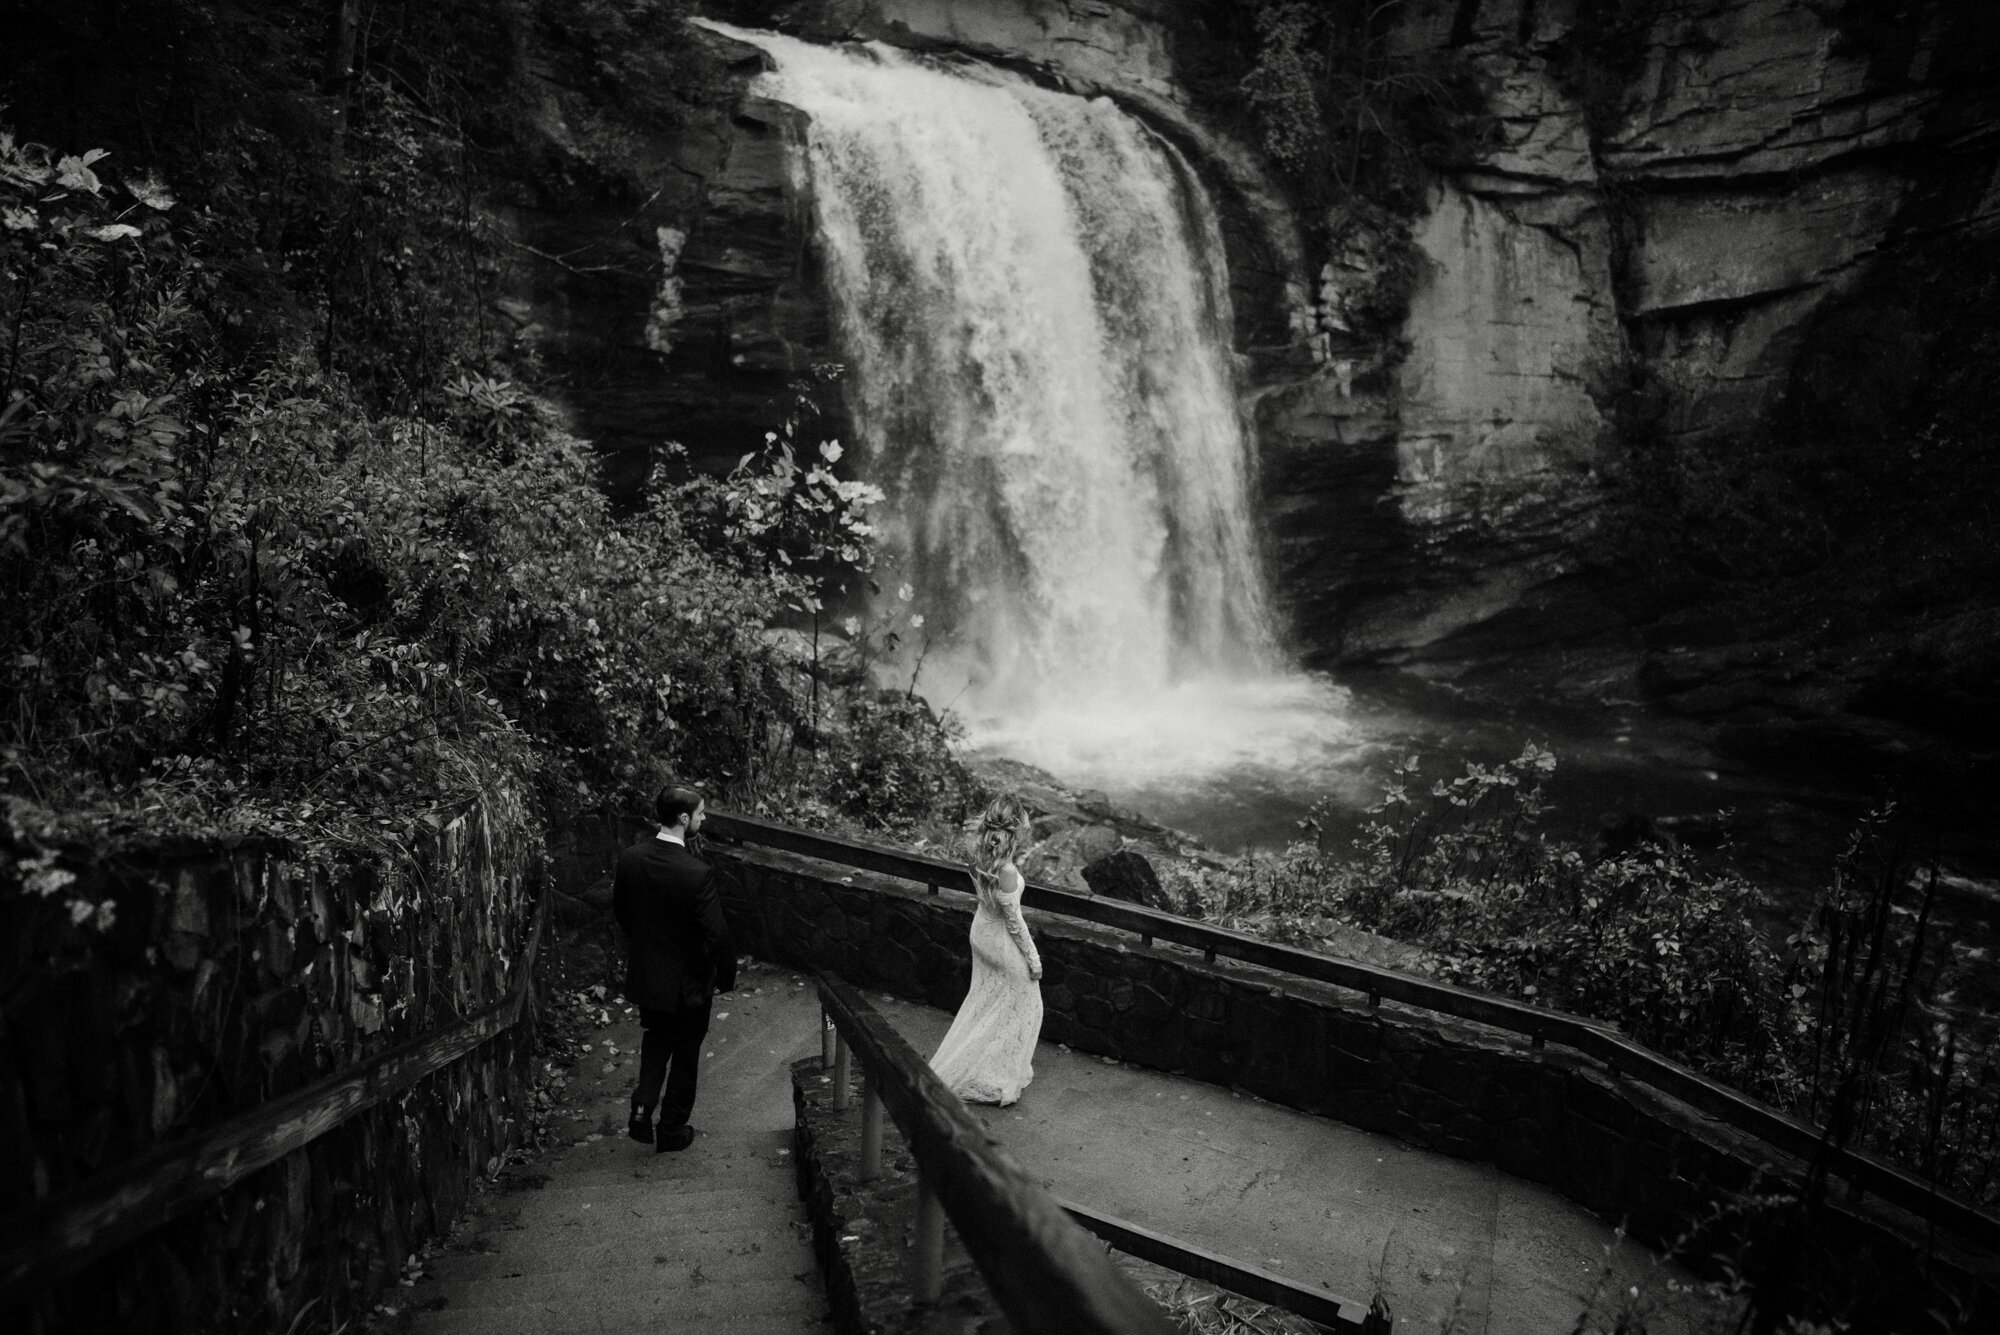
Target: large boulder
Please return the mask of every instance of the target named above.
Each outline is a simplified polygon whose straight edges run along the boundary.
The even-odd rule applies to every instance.
[[[1109,826],[1093,824],[1064,824],[1038,843],[1028,855],[1021,860],[1021,870],[1029,879],[1067,889],[1084,890],[1088,887],[1081,874],[1082,867],[1120,850],[1123,842],[1117,831]]]
[[[1161,883],[1151,863],[1143,856],[1129,849],[1121,849],[1086,864],[1080,872],[1093,894],[1119,899],[1166,912],[1177,912],[1176,905]]]

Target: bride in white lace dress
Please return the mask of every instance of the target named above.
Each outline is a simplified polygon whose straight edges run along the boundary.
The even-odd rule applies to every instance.
[[[977,887],[978,905],[970,930],[972,971],[970,991],[929,1064],[952,1091],[969,1102],[1013,1104],[1032,1078],[1032,1055],[1044,1015],[1039,985],[1043,967],[1019,908],[1025,881],[1012,860],[1028,840],[1028,822],[1017,800],[1004,796],[989,804],[984,812],[968,864]]]

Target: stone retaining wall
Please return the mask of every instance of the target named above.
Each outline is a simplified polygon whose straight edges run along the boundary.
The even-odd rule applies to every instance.
[[[811,1221],[815,1252],[826,1288],[833,1329],[841,1335],[931,1335],[939,1328],[929,1314],[912,1309],[909,1242],[916,1218],[917,1176],[914,1163],[894,1122],[884,1117],[881,1173],[869,1182],[860,1179],[860,1082],[857,1075],[850,1090],[852,1106],[847,1112],[833,1109],[833,1079],[816,1056],[795,1061],[791,1066],[795,1117],[793,1147],[799,1193]],[[955,1331],[1007,1330],[988,1288],[953,1229],[945,1229],[937,1310],[950,1312]]]
[[[1229,961],[1206,965],[1198,954],[1030,910],[1044,966],[1045,1040],[1230,1087],[1442,1152],[1491,1163],[1515,1176],[1549,1185],[1658,1247],[1675,1246],[1694,1267],[1715,1269],[1720,1249],[1736,1264],[1767,1275],[1789,1263],[1790,1209],[1748,1204],[1804,1180],[1805,1166],[1643,1085],[1622,1079],[1590,1058],[1431,1013],[1388,1006],[1375,1009],[1343,990]],[[829,969],[856,986],[954,1010],[968,987],[971,898],[766,850],[735,851],[725,903],[742,950],[792,967]],[[1940,1304],[2000,1323],[2000,1260],[1926,1238],[1922,1223],[1890,1207],[1842,1200],[1818,1207],[1803,1281],[1826,1293],[1846,1292],[1858,1329],[1925,1328],[1924,1310]]]
[[[0,847],[0,1198],[10,1239],[36,1202],[131,1165],[151,1150],[218,1126],[505,998],[522,962],[540,878],[541,841],[518,815],[483,805],[388,839],[368,858],[315,855],[280,843],[49,851],[19,840]],[[359,1115],[166,1226],[49,1287],[3,1323],[16,1330],[94,1332],[331,1330],[368,1312],[421,1240],[451,1223],[479,1173],[491,1170],[528,1127],[532,1024],[521,1024],[403,1094]]]

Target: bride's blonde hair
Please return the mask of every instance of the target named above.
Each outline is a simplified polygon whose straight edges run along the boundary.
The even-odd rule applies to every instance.
[[[982,811],[971,839],[968,861],[976,877],[983,879],[996,876],[1002,865],[1013,860],[1026,844],[1029,824],[1025,806],[1017,796],[1004,792],[991,800]]]

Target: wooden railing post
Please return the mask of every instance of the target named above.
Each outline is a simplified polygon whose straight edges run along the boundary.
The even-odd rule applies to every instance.
[[[835,1052],[833,1074],[834,1083],[833,1096],[833,1108],[844,1112],[851,1104],[850,1088],[851,1064],[851,1053],[845,1035],[836,1030],[834,1044]]]
[[[877,1077],[864,1068],[864,1085],[859,1175],[862,1180],[872,1180],[881,1174],[884,1107],[877,1086]]]
[[[941,1293],[944,1217],[943,1210],[924,1173],[919,1170],[910,1267],[910,1283],[914,1300],[921,1304],[935,1303]]]
[[[837,1036],[836,1028],[832,1016],[822,1007],[822,1028],[821,1032],[822,1046],[822,1071],[830,1071],[834,1065]]]

